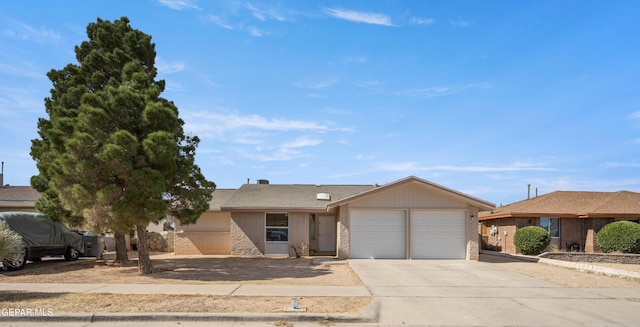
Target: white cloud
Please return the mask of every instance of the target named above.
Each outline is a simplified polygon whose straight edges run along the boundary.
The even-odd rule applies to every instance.
[[[428,19],[415,17],[412,17],[409,22],[412,24],[417,25],[430,25],[436,22],[432,19]]]
[[[167,74],[176,73],[184,70],[185,66],[184,62],[180,61],[171,61],[173,62],[166,61],[160,57],[158,57],[156,61],[156,68],[158,69],[158,73],[161,74]]]
[[[304,153],[300,148],[311,146],[315,146],[323,142],[318,139],[314,139],[306,137],[300,137],[300,138],[284,143],[277,147],[273,147],[269,146],[265,147],[259,146],[254,148],[254,151],[240,150],[236,151],[245,158],[261,161],[285,161],[303,157],[309,157],[310,155]]]
[[[15,21],[12,21],[14,28],[10,28],[2,30],[2,35],[7,37],[20,39],[34,41],[38,43],[56,43],[62,39],[61,35],[54,31],[50,29],[42,28],[36,28],[27,24]]]
[[[284,144],[283,143],[282,148],[297,148],[309,146],[314,146],[319,144],[323,142],[322,141],[318,139],[313,139],[306,137],[300,137],[300,138]]]
[[[171,9],[180,11],[186,9],[199,9],[199,8],[193,1],[189,0],[158,0],[158,2],[162,5],[167,7]]]
[[[227,114],[202,112],[198,113],[187,114],[185,129],[198,135],[205,135],[222,134],[230,131],[247,129],[269,131],[305,131],[324,132],[332,129],[327,126],[314,121],[291,120],[285,119],[271,119],[257,115],[251,115],[243,116],[236,113],[231,113]]]
[[[406,171],[441,171],[464,172],[503,172],[526,171],[555,171],[556,169],[541,165],[528,163],[516,162],[510,165],[502,166],[462,166],[446,165],[422,166],[414,162],[405,162],[393,163],[383,162],[375,165],[375,169],[381,171],[401,172]]]
[[[640,111],[637,111],[633,113],[628,116],[628,119],[640,119]]]
[[[345,58],[345,61],[349,63],[365,63],[367,62],[367,58],[362,56],[356,56],[358,57],[350,56]]]
[[[611,167],[615,168],[622,167],[630,167],[635,168],[640,167],[640,162],[606,162],[605,165],[605,167]]]
[[[399,95],[403,95],[416,96],[426,98],[430,98],[450,95],[458,93],[469,90],[479,90],[488,89],[493,87],[493,85],[485,82],[486,83],[472,83],[464,85],[454,86],[448,86],[432,87],[416,89],[412,89],[400,91],[395,92],[394,94]]]
[[[230,24],[223,18],[218,16],[213,16],[213,15],[209,17],[209,21],[220,27],[227,29],[232,30],[235,28]]]
[[[251,26],[245,29],[251,36],[257,37],[261,37],[266,35],[267,34],[256,27],[255,26]]]
[[[294,86],[301,88],[314,89],[314,90],[321,89],[325,89],[337,83],[339,79],[332,77],[331,78],[316,80],[311,80],[298,82],[294,83]]]
[[[370,160],[375,158],[375,156],[371,155],[357,154],[355,158],[357,160]]]
[[[373,24],[376,25],[393,26],[391,19],[387,16],[382,14],[362,12],[340,9],[324,8],[324,12],[331,16],[341,19],[361,23]]]
[[[356,86],[364,88],[376,87],[380,85],[381,83],[377,80],[371,80],[367,81],[364,81],[356,83],[355,84]]]
[[[458,27],[463,28],[467,27],[471,25],[471,23],[459,17],[457,19],[453,20],[450,21],[451,25]]]
[[[25,77],[32,78],[38,78],[43,79],[47,78],[46,75],[46,71],[39,71],[33,67],[24,67],[28,64],[15,65],[11,65],[3,63],[0,63],[0,73],[3,73],[12,75]]]
[[[260,9],[248,3],[245,7],[251,11],[253,16],[261,21],[265,21],[269,19],[273,19],[279,21],[286,21],[286,17],[274,8]]]

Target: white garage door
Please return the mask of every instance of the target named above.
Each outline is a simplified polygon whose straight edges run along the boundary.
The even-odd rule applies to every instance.
[[[466,258],[466,243],[465,212],[419,212],[413,211],[411,214],[411,258],[416,259],[462,259]]]
[[[405,242],[406,238],[405,217],[404,211],[351,211],[350,258],[383,258],[388,259],[405,258]]]

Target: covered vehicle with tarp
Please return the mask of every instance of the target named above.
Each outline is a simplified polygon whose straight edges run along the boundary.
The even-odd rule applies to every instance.
[[[63,223],[54,221],[44,214],[28,212],[0,212],[0,220],[4,220],[12,230],[19,234],[22,238],[25,250],[23,254],[11,260],[6,260],[2,262],[5,268],[11,270],[18,270],[23,268],[27,260],[38,261],[43,257],[48,256],[63,256],[67,260],[77,260],[81,253],[85,252],[83,238],[80,234],[70,231]]]

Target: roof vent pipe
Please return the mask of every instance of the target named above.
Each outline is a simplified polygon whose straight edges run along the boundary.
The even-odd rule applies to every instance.
[[[1,162],[0,179],[0,188],[4,186],[3,178],[4,172],[4,161]]]
[[[530,197],[530,190],[531,184],[528,184],[528,191],[527,198],[529,201]]]
[[[255,182],[257,182],[257,184],[269,184],[269,180],[265,179],[259,179]]]
[[[536,199],[538,196],[538,189],[536,186],[535,191],[536,191],[535,194]]]

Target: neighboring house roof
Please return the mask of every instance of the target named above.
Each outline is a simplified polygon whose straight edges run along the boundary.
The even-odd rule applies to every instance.
[[[35,190],[29,186],[8,186],[4,187],[0,187],[0,209],[15,208],[35,208],[35,203],[40,197],[40,193]]]
[[[617,218],[640,217],[640,193],[627,191],[607,192],[565,191],[557,191],[526,200],[520,201],[485,212],[479,213],[479,221],[499,218],[520,217],[547,217],[570,218],[587,218],[608,217]]]
[[[234,189],[215,189],[213,193],[212,194],[212,198],[209,204],[209,211],[221,211],[221,205],[225,202],[233,195],[236,190]]]
[[[223,210],[256,210],[263,211],[267,210],[308,211],[326,211],[328,202],[338,200],[376,188],[374,185],[321,185],[299,184],[245,184],[238,189],[225,201],[219,206]],[[322,200],[317,198],[319,193],[329,194],[331,200]]]
[[[434,191],[439,192],[458,199],[469,204],[476,206],[482,210],[488,210],[495,208],[495,204],[469,195],[446,187],[420,178],[414,176],[410,176],[400,180],[367,190],[363,192],[346,197],[340,200],[334,201],[328,204],[328,208],[336,207],[346,203],[351,202],[360,198],[372,195],[396,187],[409,183],[416,183]]]

